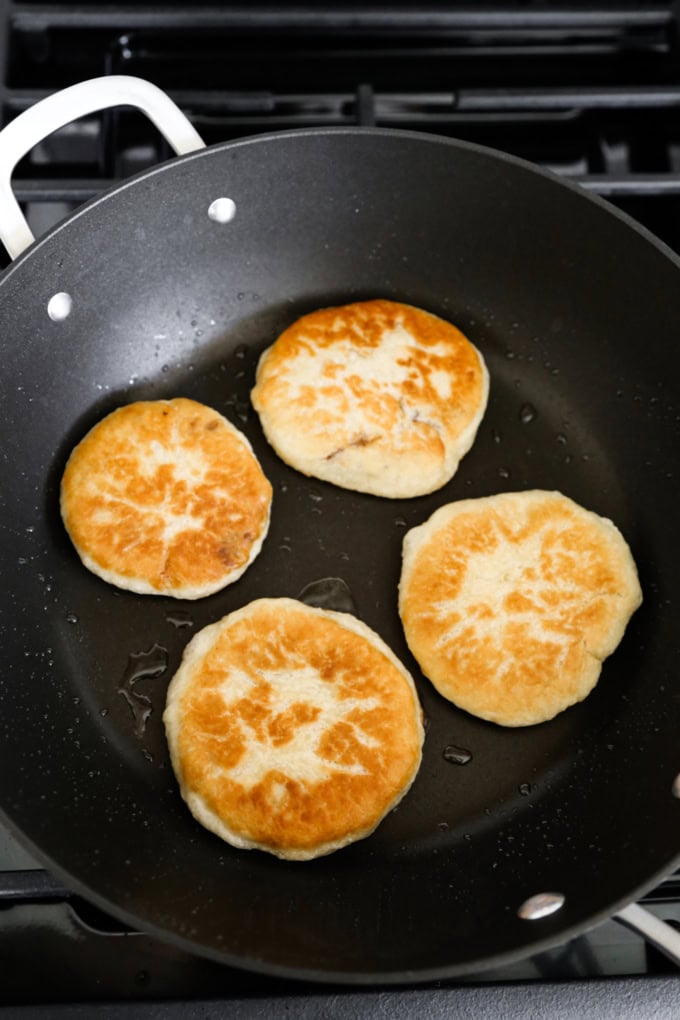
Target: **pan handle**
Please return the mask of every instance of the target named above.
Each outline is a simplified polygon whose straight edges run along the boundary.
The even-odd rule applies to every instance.
[[[661,920],[649,911],[634,902],[614,915],[616,920],[641,935],[675,963],[680,966],[680,932],[676,931],[672,926]]]
[[[15,258],[35,240],[12,190],[11,176],[18,161],[37,144],[59,128],[85,115],[114,106],[134,106],[147,115],[177,154],[184,154],[204,147],[204,142],[182,112],[162,90],[147,81],[134,77],[115,75],[88,80],[67,88],[43,99],[20,114],[0,132],[0,238],[11,257]]]

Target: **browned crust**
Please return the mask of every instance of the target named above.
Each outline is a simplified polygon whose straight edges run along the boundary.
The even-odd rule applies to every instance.
[[[488,378],[481,354],[455,326],[428,312],[403,303],[379,299],[313,311],[290,325],[263,355],[251,399],[260,416],[266,436],[279,455],[298,470],[345,487],[387,496],[413,496],[443,485],[455,471],[461,456],[469,449],[487,402]]]
[[[268,526],[272,490],[244,436],[214,410],[192,400],[181,398],[165,401],[138,402],[119,408],[96,425],[72,451],[61,482],[61,509],[64,523],[83,561],[90,569],[118,586],[142,592],[192,598],[215,591],[239,576],[259,549]]]
[[[592,513],[557,492],[529,491],[463,501],[440,508],[426,524],[406,534],[400,592],[400,612],[408,644],[424,672],[443,695],[467,711],[505,725],[525,725],[546,720],[586,696],[598,680],[603,659],[614,650],[642,597],[633,559],[623,537],[611,522]]]
[[[369,833],[411,784],[419,764],[423,736],[421,712],[410,675],[374,633],[350,616],[314,609],[289,599],[261,599],[199,633],[187,649],[181,668],[169,688],[165,719],[173,762],[185,798],[200,821],[237,846],[257,847],[291,859],[304,859],[326,853]]]

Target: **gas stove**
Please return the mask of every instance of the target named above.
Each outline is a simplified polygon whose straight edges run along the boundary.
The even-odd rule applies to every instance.
[[[569,4],[536,3],[455,5],[364,4],[290,5],[181,4],[5,3],[0,3],[0,99],[3,125],[45,95],[80,80],[106,74],[135,74],[163,87],[190,118],[207,144],[264,132],[301,127],[357,124],[407,128],[478,142],[529,159],[614,202],[680,253],[680,14],[673,3]],[[10,1016],[75,1015],[95,1007],[99,1015],[148,1016],[153,1002],[162,1016],[226,1015],[274,1017],[286,1011],[297,1016],[451,1015],[526,1016],[673,1017],[680,1015],[680,972],[657,950],[613,920],[563,946],[502,969],[420,987],[362,988],[315,986],[239,971],[189,954],[142,932],[131,930],[67,890],[4,829],[0,827],[0,957],[4,1003]],[[165,142],[138,113],[115,109],[71,124],[36,147],[16,168],[15,190],[36,236],[107,187],[170,156]],[[680,929],[680,876],[669,877],[642,901],[653,913]]]

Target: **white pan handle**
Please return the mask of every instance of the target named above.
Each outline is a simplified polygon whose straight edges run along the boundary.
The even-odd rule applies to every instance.
[[[107,76],[82,82],[47,97],[20,114],[0,132],[0,238],[11,257],[15,258],[35,240],[12,191],[11,176],[18,161],[37,144],[59,128],[81,117],[106,108],[121,106],[136,107],[147,115],[178,155],[204,147],[204,143],[184,114],[162,90],[147,81],[129,76]]]
[[[671,926],[634,902],[614,915],[615,919],[638,933],[651,943],[675,963],[680,966],[680,933]]]

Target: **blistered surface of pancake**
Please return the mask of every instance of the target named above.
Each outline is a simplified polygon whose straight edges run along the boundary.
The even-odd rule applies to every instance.
[[[344,487],[388,497],[409,497],[433,491],[450,479],[473,441],[488,398],[488,375],[481,355],[459,330],[444,320],[408,305],[381,299],[315,311],[293,323],[261,357],[252,398],[267,438],[282,459],[304,473]]]
[[[261,599],[203,629],[188,645],[181,665],[169,687],[164,718],[172,760],[184,799],[198,821],[236,847],[264,849],[282,858],[301,860],[326,854],[369,834],[410,787],[420,763],[423,735],[421,711],[411,677],[379,637],[351,615],[312,608],[290,599]]]
[[[97,424],[75,448],[67,464],[61,485],[61,507],[64,523],[86,567],[112,584],[141,593],[162,594],[191,599],[210,594],[237,579],[259,552],[269,524],[271,486],[263,474],[246,438],[216,411],[191,400],[180,398],[166,401],[137,402],[118,409]]]
[[[425,674],[444,696],[471,713],[507,726],[526,725],[546,720],[587,696],[599,678],[602,660],[613,652],[642,597],[634,561],[625,540],[612,522],[586,510],[559,493],[533,490],[453,503],[438,509],[428,522],[406,534],[399,594],[401,615],[408,644]]]

